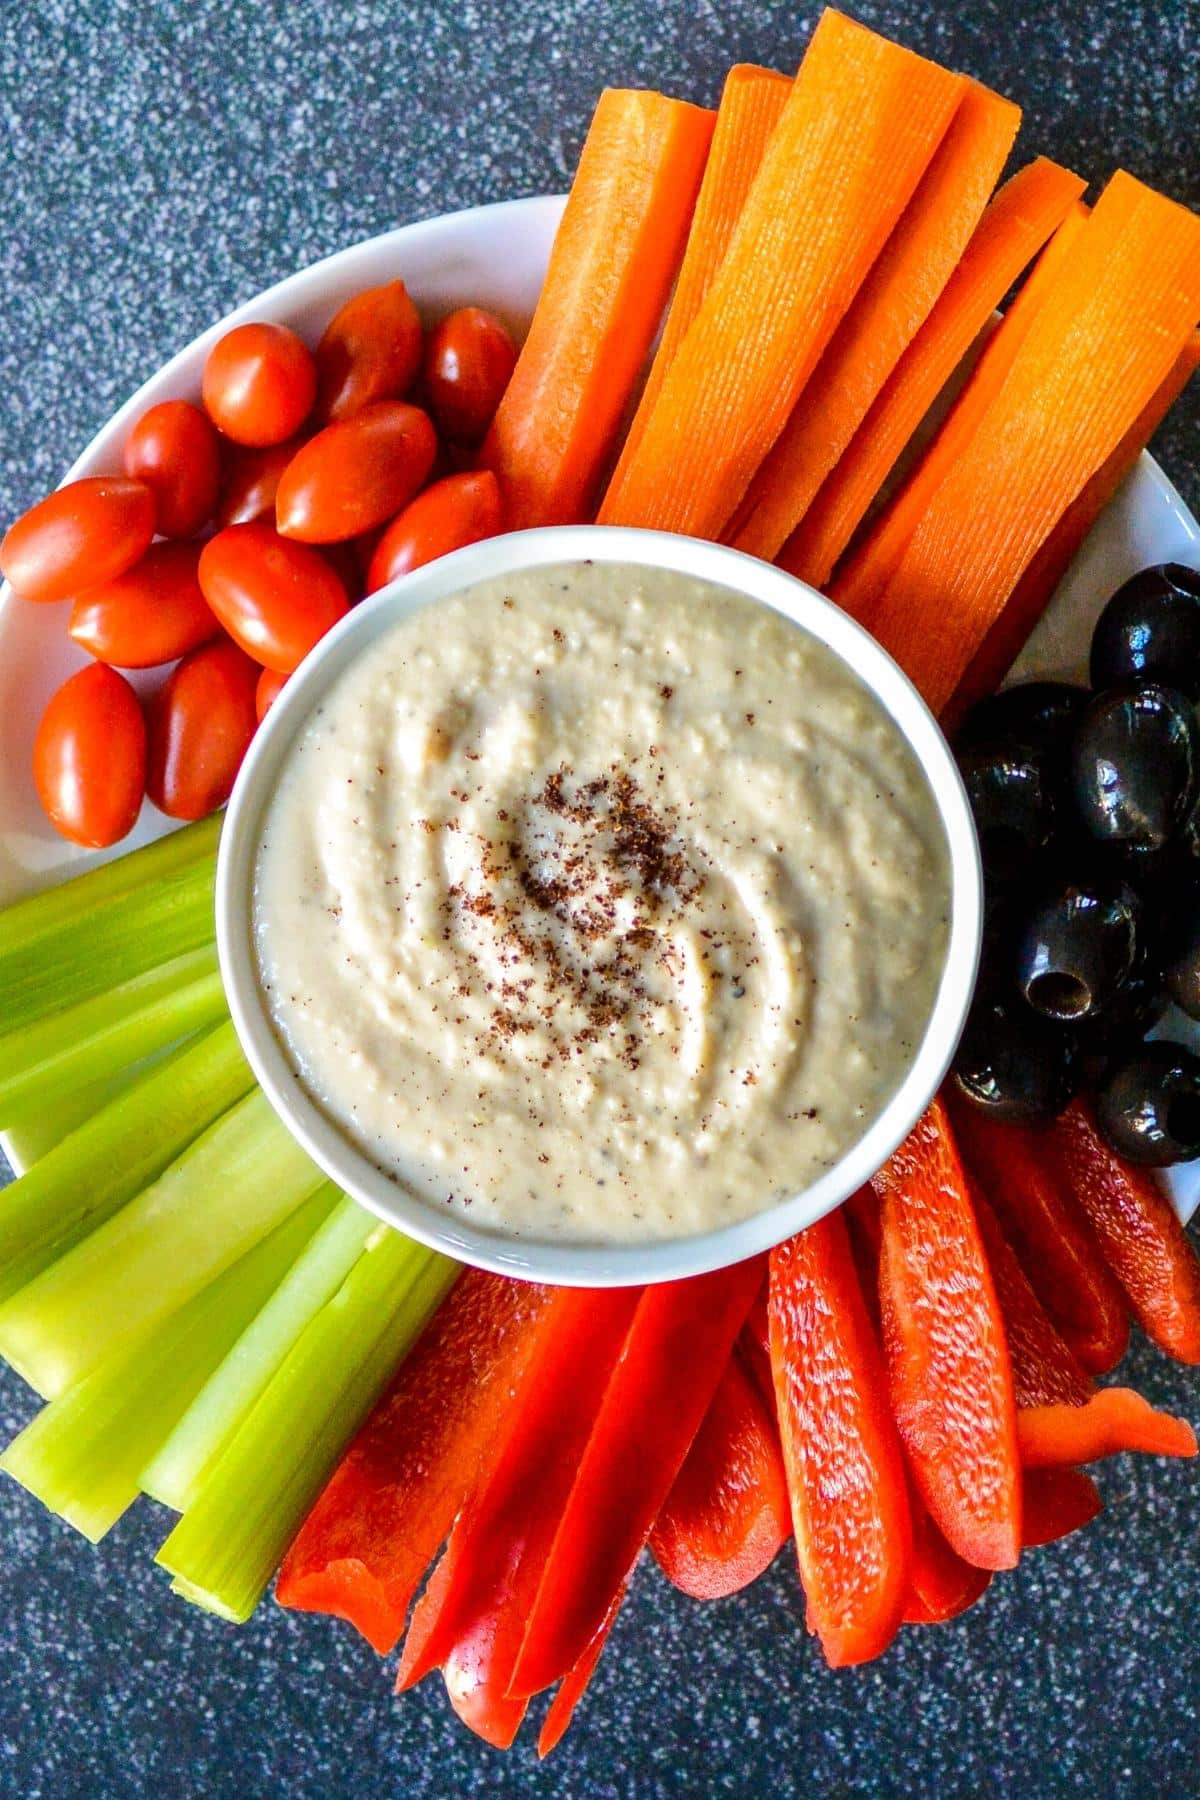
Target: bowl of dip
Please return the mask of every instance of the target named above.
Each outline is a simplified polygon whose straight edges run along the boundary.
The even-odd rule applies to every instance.
[[[834,604],[779,570],[729,549],[667,534],[582,525],[504,535],[428,565],[362,603],[310,655],[272,708],[239,775],[222,836],[217,879],[217,942],[233,1019],[250,1064],[282,1121],[336,1183],[390,1224],[466,1262],[539,1280],[599,1286],[669,1279],[729,1264],[781,1241],[836,1206],[874,1173],[918,1118],[944,1076],[966,1015],[979,955],[981,887],[976,837],[952,755],[932,716],[896,664]]]

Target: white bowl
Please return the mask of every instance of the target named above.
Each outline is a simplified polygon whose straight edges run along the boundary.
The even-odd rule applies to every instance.
[[[237,1032],[255,1074],[283,1123],[336,1183],[389,1224],[463,1261],[540,1281],[595,1286],[665,1281],[731,1264],[780,1242],[832,1209],[869,1178],[910,1130],[941,1083],[961,1031],[973,987],[981,933],[982,885],[976,836],[955,761],[931,713],[900,668],[865,631],[828,600],[778,569],[725,547],[661,533],[597,525],[524,531],[472,546],[408,575],[359,606],[311,653],[270,711],[238,776],[221,839],[216,888],[217,938],[225,987]],[[489,577],[584,559],[668,569],[737,591],[781,613],[818,639],[849,666],[890,715],[925,772],[947,837],[951,880],[951,924],[945,962],[928,1026],[898,1089],[861,1137],[835,1165],[804,1190],[736,1224],[682,1238],[626,1244],[592,1244],[489,1232],[407,1190],[381,1172],[327,1115],[298,1080],[275,1030],[259,980],[253,937],[253,882],[264,814],[298,732],[344,670],[399,619]]]

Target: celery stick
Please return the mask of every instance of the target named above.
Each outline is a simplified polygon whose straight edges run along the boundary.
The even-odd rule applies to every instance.
[[[0,1300],[6,1300],[94,1230],[158,1176],[207,1127],[253,1087],[253,1077],[243,1057],[232,1024],[227,1022],[169,1057],[76,1130],[0,1195]]]
[[[39,1104],[49,1109],[56,1105],[61,1094],[86,1084],[228,1016],[214,945],[189,953],[38,1022],[0,1036],[0,1124],[5,1124]]]
[[[248,1619],[305,1516],[350,1439],[459,1272],[455,1264],[381,1226],[337,1293],[313,1318],[229,1444],[192,1505],[165,1542],[156,1559],[172,1574],[174,1589],[201,1606],[237,1623]]]
[[[140,1471],[282,1279],[326,1216],[336,1190],[324,1188],[267,1238],[188,1303],[165,1326],[103,1364],[93,1374],[45,1407],[0,1457],[0,1467],[94,1543],[104,1535],[138,1495]]]
[[[367,1240],[378,1227],[378,1220],[344,1196],[275,1292],[192,1403],[143,1476],[142,1486],[149,1495],[183,1513],[194,1502],[212,1468],[309,1322],[336,1293],[364,1251]]]
[[[12,1160],[19,1170],[27,1170],[78,1128],[162,1061],[195,1043],[198,1033],[193,1033],[187,1039],[158,1051],[136,1063],[118,1068],[97,1079],[57,1097],[52,1107],[36,1106],[18,1113],[3,1130]]]
[[[0,1307],[0,1352],[39,1392],[51,1399],[81,1380],[140,1333],[165,1320],[278,1225],[323,1182],[321,1172],[280,1123],[261,1090],[255,1089],[216,1121],[155,1181]]]
[[[93,877],[87,876],[48,892],[46,901],[65,895],[75,902],[71,916],[53,929],[35,936],[8,912],[0,913],[0,1015],[6,1030],[16,1030],[137,976],[189,951],[211,943],[214,936],[213,899],[215,860],[211,854],[168,871],[90,911],[80,892]],[[37,905],[40,895],[13,908],[17,914]],[[128,859],[132,863],[147,852],[137,852]]]
[[[139,906],[156,884],[174,879],[183,871],[211,861],[216,855],[223,815],[219,813],[199,822],[176,830],[154,842],[15,902],[0,913],[0,986],[7,958],[53,940],[70,938],[103,909],[120,904]]]

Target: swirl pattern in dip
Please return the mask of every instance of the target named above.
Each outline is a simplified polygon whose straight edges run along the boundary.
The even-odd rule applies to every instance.
[[[669,571],[582,562],[495,579],[396,624],[344,673],[301,733],[269,808],[256,870],[255,927],[260,975],[277,1028],[301,1079],[350,1138],[402,1184],[503,1234],[596,1241],[657,1240],[727,1225],[803,1188],[851,1146],[897,1088],[929,1021],[946,949],[949,870],[941,823],[922,772],[889,716],[830,650],[780,615],[740,595]]]

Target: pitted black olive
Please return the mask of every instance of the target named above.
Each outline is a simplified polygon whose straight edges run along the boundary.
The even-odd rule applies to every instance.
[[[1186,694],[1193,702],[1200,698],[1200,572],[1175,562],[1141,570],[1120,587],[1105,607],[1096,626],[1091,646],[1090,675],[1097,689],[1141,685],[1148,681],[1164,683]]]

